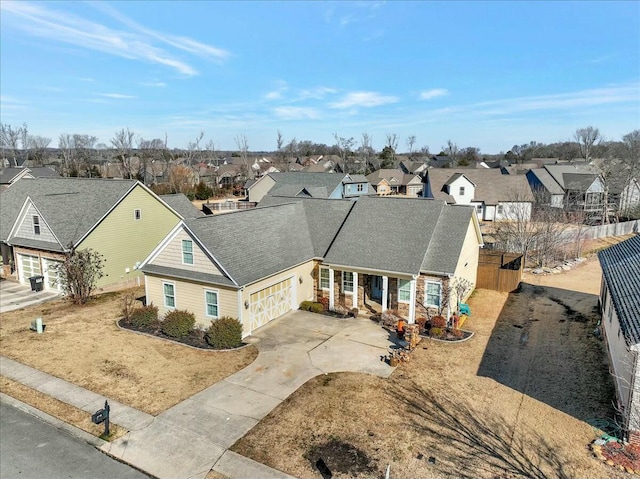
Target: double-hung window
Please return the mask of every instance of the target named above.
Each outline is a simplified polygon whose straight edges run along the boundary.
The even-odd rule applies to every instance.
[[[460,196],[464,196],[465,192],[465,188],[466,187],[463,186],[459,187],[459,194]]]
[[[353,293],[354,289],[353,276],[353,272],[343,271],[342,276],[342,289],[344,293]]]
[[[193,242],[190,240],[182,240],[182,260],[183,264],[193,265]]]
[[[206,315],[209,317],[218,318],[218,296],[217,292],[213,291],[205,290]]]
[[[430,306],[440,307],[441,303],[441,290],[442,286],[440,282],[435,282],[427,281],[425,294],[426,300],[426,304]]]
[[[329,290],[330,284],[329,268],[322,268],[321,266],[320,271],[320,288],[325,290]]]
[[[32,219],[33,219],[33,230],[35,235],[40,235],[40,223],[39,216],[35,215],[34,215]]]
[[[134,220],[138,221],[141,220],[141,210],[139,209],[135,209],[134,212]]]
[[[175,308],[176,303],[175,298],[175,285],[172,283],[163,283],[163,287],[164,303],[165,307],[171,308]]]
[[[398,288],[398,301],[400,302],[409,303],[410,301],[411,288],[411,284],[410,280],[399,279]]]

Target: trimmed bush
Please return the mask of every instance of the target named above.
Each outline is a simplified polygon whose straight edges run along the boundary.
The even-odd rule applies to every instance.
[[[304,301],[300,303],[299,309],[302,310],[306,311],[310,311],[312,306],[314,303],[311,301]]]
[[[310,308],[309,306],[309,311],[315,313],[323,313],[324,311],[324,306],[320,303],[311,303]]]
[[[430,336],[435,337],[441,337],[443,333],[443,329],[438,327],[432,327],[430,330]]]
[[[195,318],[194,314],[185,310],[175,310],[167,313],[164,318],[160,326],[161,331],[166,335],[173,338],[183,338],[189,335],[195,324]]]
[[[133,326],[139,328],[146,328],[158,322],[158,308],[153,305],[149,305],[134,309],[130,314],[129,323]]]
[[[228,316],[224,316],[214,321],[205,333],[205,338],[208,344],[217,349],[229,349],[236,348],[242,345],[242,323],[237,319]]]
[[[318,302],[323,306],[324,311],[328,311],[329,309],[329,298],[327,297],[321,297]]]
[[[446,319],[442,316],[434,316],[431,321],[431,324],[432,328],[445,328],[447,324],[447,323]]]

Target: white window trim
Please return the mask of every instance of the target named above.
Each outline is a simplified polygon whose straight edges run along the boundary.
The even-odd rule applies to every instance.
[[[428,306],[436,308],[440,308],[442,304],[442,282],[440,281],[425,281],[425,287],[424,294],[425,304]],[[430,284],[437,284],[439,287],[439,303],[441,303],[437,305],[435,304],[429,304],[428,301],[428,285]]]
[[[210,289],[206,289],[204,290],[205,312],[205,316],[209,318],[219,319],[220,315],[220,308],[219,301],[220,295],[218,290]],[[209,315],[208,311],[207,293],[214,293],[216,296],[216,301],[215,305],[217,309],[217,315]]]
[[[193,241],[189,239],[182,239],[180,245],[181,243],[181,248],[182,264],[185,265],[190,265],[190,266],[194,265],[195,260],[194,255]],[[191,262],[185,262],[185,253],[184,246],[185,242],[189,242],[191,245],[191,253],[187,252],[187,254],[191,254]]]
[[[364,184],[357,184],[357,188],[356,186],[357,192],[364,192]]]
[[[465,194],[465,188],[464,186],[460,186],[459,189],[459,194],[460,196],[464,196]]]
[[[32,216],[33,228],[33,234],[36,235],[41,235],[41,227],[40,218],[37,214]]]
[[[176,287],[174,282],[162,281],[163,303],[166,308],[172,309],[176,309],[177,307],[177,300]],[[173,288],[173,299],[174,305],[172,306],[168,305],[166,300],[167,296],[165,292],[165,285],[171,285]]]
[[[142,217],[141,209],[134,209],[134,221],[139,221],[143,218]]]
[[[331,283],[330,279],[330,275],[331,273],[329,268],[327,267],[320,267],[319,270],[319,288],[327,292],[330,288],[330,283]],[[327,287],[323,287],[322,284],[322,274],[323,270],[327,272],[327,283],[328,281]]]
[[[399,303],[408,304],[410,303],[411,295],[411,280],[406,280],[398,278],[398,301]],[[400,295],[401,289],[400,283],[401,281],[405,281],[407,282],[407,286],[408,288],[406,292],[410,295],[409,296],[407,300],[404,300],[400,299]]]
[[[504,214],[504,205],[502,204],[498,204],[496,208],[497,214],[501,214],[500,215]]]
[[[353,295],[354,286],[355,286],[353,282],[353,272],[346,271],[342,271],[342,292],[345,294]],[[345,274],[351,274],[351,284],[352,290],[348,292],[345,288]]]

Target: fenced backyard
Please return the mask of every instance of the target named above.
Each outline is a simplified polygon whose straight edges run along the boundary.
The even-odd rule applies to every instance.
[[[486,289],[503,292],[512,292],[518,289],[522,277],[523,265],[522,254],[510,253],[492,250],[481,250],[479,260],[476,287]]]

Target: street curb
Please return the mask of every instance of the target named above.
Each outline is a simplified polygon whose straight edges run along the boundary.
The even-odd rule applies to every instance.
[[[17,408],[48,423],[56,428],[61,429],[97,448],[100,448],[108,442],[67,423],[14,398],[3,393],[0,393],[0,402],[4,402]]]

